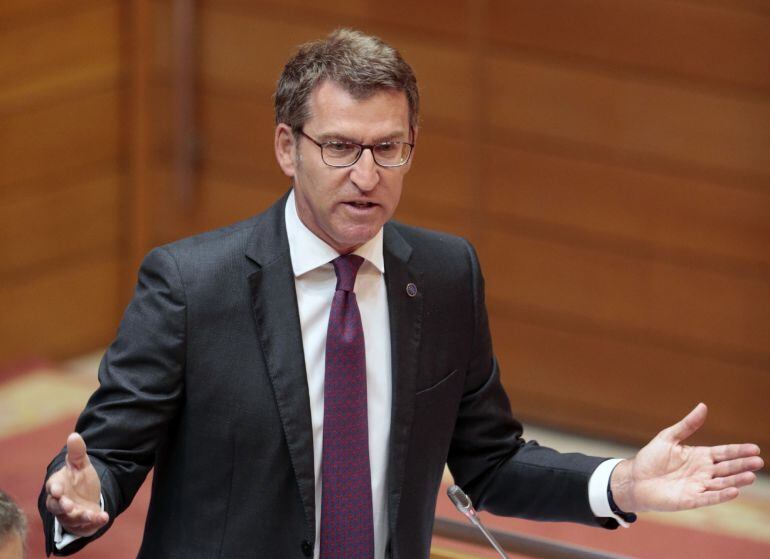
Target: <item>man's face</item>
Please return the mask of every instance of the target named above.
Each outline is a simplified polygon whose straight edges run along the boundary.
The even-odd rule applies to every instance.
[[[283,172],[293,178],[297,212],[303,223],[316,235],[342,254],[354,250],[375,236],[384,223],[391,218],[399,202],[404,177],[411,163],[396,168],[382,168],[374,162],[371,150],[364,150],[360,158],[353,166],[342,168],[328,167],[321,158],[321,149],[306,137],[294,139],[289,128],[283,123],[276,128],[276,153]],[[389,140],[411,141],[409,134],[409,109],[404,92],[381,90],[365,100],[356,100],[344,89],[332,81],[324,81],[314,90],[309,99],[309,118],[303,127],[305,133],[320,143],[332,140],[350,141],[362,144],[375,144]]]
[[[23,559],[24,555],[23,544],[21,537],[14,529],[5,537],[0,540],[0,559]]]

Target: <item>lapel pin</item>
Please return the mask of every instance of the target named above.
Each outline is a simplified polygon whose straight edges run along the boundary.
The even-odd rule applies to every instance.
[[[406,286],[406,292],[409,297],[414,297],[416,296],[418,291],[416,285],[413,283],[408,283]]]

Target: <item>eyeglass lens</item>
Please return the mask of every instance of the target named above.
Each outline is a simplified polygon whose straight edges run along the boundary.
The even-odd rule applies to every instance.
[[[351,165],[357,161],[363,149],[361,145],[345,142],[328,142],[322,145],[322,155],[325,163],[334,166],[344,166]],[[409,156],[412,147],[409,144],[401,142],[388,142],[375,145],[371,149],[375,162],[384,166],[398,166],[406,162]]]

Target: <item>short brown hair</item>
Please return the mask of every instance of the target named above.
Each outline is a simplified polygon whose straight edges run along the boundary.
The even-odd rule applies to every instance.
[[[341,86],[357,99],[366,99],[383,88],[404,92],[408,101],[410,126],[416,126],[419,112],[419,95],[415,74],[398,51],[380,39],[355,30],[342,28],[334,31],[325,39],[306,43],[300,46],[297,53],[287,62],[278,81],[274,98],[276,124],[285,123],[297,132],[309,117],[307,103],[312,92],[322,81],[329,80]]]
[[[9,496],[0,490],[0,542],[3,542],[8,536],[14,532],[18,534],[22,541],[25,542],[26,538],[27,523],[25,514],[13,501]]]

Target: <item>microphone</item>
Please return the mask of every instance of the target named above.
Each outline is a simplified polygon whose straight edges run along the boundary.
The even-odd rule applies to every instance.
[[[477,512],[474,508],[470,499],[464,491],[457,485],[451,485],[447,491],[447,495],[460,513],[467,517],[472,524],[478,528],[498,553],[504,559],[510,559],[505,552],[490,532],[482,524]]]

